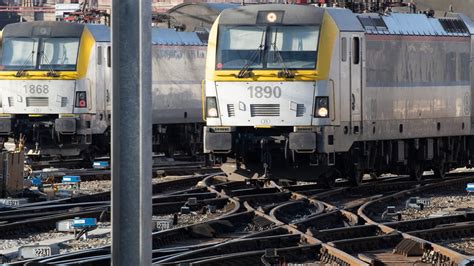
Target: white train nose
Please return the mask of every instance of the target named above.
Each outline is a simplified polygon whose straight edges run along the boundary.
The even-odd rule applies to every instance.
[[[75,92],[78,87],[80,88],[83,82],[74,80],[0,80],[0,88],[4,88],[1,93],[2,103],[3,113],[10,114],[51,114],[74,113],[74,106]]]

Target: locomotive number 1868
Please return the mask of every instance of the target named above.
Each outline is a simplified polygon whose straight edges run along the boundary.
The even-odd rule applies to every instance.
[[[250,93],[250,98],[280,98],[282,93],[280,87],[278,86],[273,87],[269,86],[251,86],[247,88]]]
[[[47,85],[38,85],[31,84],[27,85],[23,85],[24,91],[25,89],[25,94],[48,94],[49,92],[49,86]]]

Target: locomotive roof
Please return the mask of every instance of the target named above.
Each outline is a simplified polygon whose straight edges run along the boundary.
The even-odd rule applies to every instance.
[[[152,28],[152,44],[164,45],[168,45],[173,46],[171,45],[186,46],[203,46],[207,45],[207,34],[201,34],[206,36],[200,36],[200,33],[192,32],[180,32],[173,29],[163,28],[158,28],[154,27],[156,28]]]
[[[187,6],[198,6],[205,7],[209,9],[217,11],[217,13],[221,12],[223,10],[230,8],[238,7],[240,5],[233,3],[182,3],[171,8],[166,12],[168,13],[172,13],[176,11],[179,11],[182,7]]]
[[[5,26],[3,30],[3,37],[80,37],[82,33],[84,28],[84,24],[50,21],[52,22],[40,21],[34,22],[23,22],[10,24]]]
[[[340,31],[355,32],[364,32],[364,28],[362,26],[360,22],[354,14],[349,9],[337,8],[327,8],[326,10],[329,14],[334,20],[337,26]]]
[[[100,24],[86,24],[87,29],[90,31],[94,38],[96,42],[110,42],[111,40],[110,28],[108,26]]]
[[[472,23],[469,18],[460,16],[437,18],[428,17],[424,14],[391,13],[387,15],[371,14],[366,14],[356,15],[360,23],[367,33],[371,34],[388,35],[404,35],[427,36],[470,36],[472,31],[465,21],[467,21]]]
[[[321,24],[324,12],[324,8],[319,8],[312,6],[293,5],[283,4],[269,4],[267,5],[260,5],[244,6],[230,9],[226,9],[220,14],[219,24],[232,25],[255,25],[258,21],[258,16],[259,12],[283,12],[283,14],[280,25],[314,25]]]
[[[80,38],[85,28],[89,30],[97,42],[110,42],[110,31],[107,26],[99,24],[83,24],[67,22],[49,21],[36,21],[34,22],[24,22],[9,24],[3,30],[3,37],[75,37]]]

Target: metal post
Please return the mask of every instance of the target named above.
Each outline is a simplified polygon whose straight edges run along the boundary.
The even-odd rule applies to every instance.
[[[112,265],[150,265],[152,248],[151,235],[152,228],[151,185],[152,165],[151,140],[152,136],[151,119],[151,0],[112,0],[112,155]]]

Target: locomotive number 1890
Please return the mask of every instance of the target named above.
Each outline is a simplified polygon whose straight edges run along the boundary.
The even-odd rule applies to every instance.
[[[247,88],[250,93],[250,98],[280,98],[282,93],[280,87],[278,86],[273,87],[269,86],[251,86]]]
[[[24,91],[25,89],[25,94],[48,94],[49,92],[49,86],[47,85],[37,85],[32,84],[28,85],[23,85]]]

